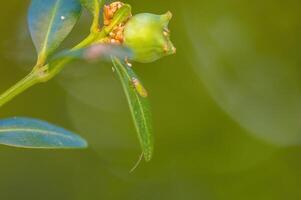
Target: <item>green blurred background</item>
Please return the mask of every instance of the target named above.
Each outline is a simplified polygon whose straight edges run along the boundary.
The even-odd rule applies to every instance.
[[[155,158],[149,163],[141,163],[134,173],[128,174],[141,152],[124,95],[116,75],[112,71],[109,63],[88,64],[83,62],[74,62],[61,74],[49,83],[36,86],[1,108],[0,117],[24,116],[40,118],[78,132],[89,141],[91,147],[86,150],[27,150],[0,146],[0,200],[28,200],[88,200],[101,199],[156,200],[161,199],[188,200],[301,200],[301,65],[301,2],[297,0],[276,1],[268,0],[193,0],[181,1],[169,0],[137,1],[126,1],[132,5],[134,13],[151,12],[160,14],[170,10],[175,15],[170,26],[172,38],[177,48],[177,54],[151,64],[134,64],[135,69],[148,89],[152,106],[155,135]],[[0,23],[0,90],[3,91],[25,75],[29,71],[35,60],[35,52],[27,30],[26,16],[29,0],[11,0],[1,2]],[[71,46],[88,34],[90,19],[87,13],[83,13],[82,19],[62,48]]]

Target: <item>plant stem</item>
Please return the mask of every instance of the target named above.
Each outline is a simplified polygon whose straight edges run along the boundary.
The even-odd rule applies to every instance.
[[[90,45],[94,42],[95,42],[96,38],[96,35],[98,35],[94,33],[90,33],[87,37],[78,44],[71,49],[71,50],[75,50],[86,47]]]
[[[49,80],[59,73],[67,63],[73,60],[73,58],[67,57],[53,64],[47,64],[43,66],[39,63],[33,68],[32,72],[1,95],[0,96],[0,107],[12,99],[19,94],[23,92],[30,87],[36,84],[41,82],[45,82]],[[119,10],[109,26],[103,28],[101,31],[97,28],[96,23],[99,17],[99,13],[95,15],[92,27],[94,27],[94,31],[92,30],[90,34],[84,40],[70,50],[75,50],[86,47],[94,43],[100,43],[104,38],[108,36],[115,26],[124,21],[130,16],[131,8],[129,5],[125,5]],[[100,1],[101,7],[104,1]],[[45,58],[41,59],[42,61],[47,60]]]
[[[28,74],[28,75],[13,86],[3,93],[0,97],[0,107],[4,105],[4,104],[8,102],[16,96],[24,91],[38,82],[38,77],[36,72],[32,71],[32,72]]]
[[[2,94],[0,96],[0,107],[1,107],[12,99],[19,94],[23,92],[32,86],[40,82],[44,82],[50,79],[56,75],[62,69],[63,65],[67,63],[73,59],[67,58],[66,58],[57,63],[56,65],[51,72],[50,74],[50,72],[45,76],[41,70],[42,68],[46,68],[47,70],[48,66],[47,65],[41,68],[42,67],[34,67],[32,71],[25,77],[10,88]],[[74,50],[77,49],[82,48],[89,45],[90,44],[95,40],[95,36],[91,34],[89,36],[80,43],[73,48]]]
[[[0,107],[2,106],[14,98],[14,97],[23,92],[32,86],[36,84],[41,82],[45,82],[52,78],[61,71],[65,64],[66,64],[71,61],[72,61],[72,58],[66,58],[61,60],[53,66],[52,65],[51,68],[52,69],[47,72],[44,73],[43,69],[49,69],[51,67],[50,66],[46,65],[43,67],[34,67],[32,71],[25,77],[10,88],[2,94],[0,96]],[[74,47],[71,49],[74,50],[79,49],[88,46],[94,42],[96,38],[94,33],[89,35],[89,36],[84,39],[84,40]]]

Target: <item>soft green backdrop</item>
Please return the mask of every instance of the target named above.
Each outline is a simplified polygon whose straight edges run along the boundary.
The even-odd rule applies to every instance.
[[[155,150],[154,159],[149,163],[142,163],[132,175],[128,173],[140,154],[140,148],[121,87],[109,64],[87,64],[83,62],[74,62],[60,75],[49,83],[38,85],[0,109],[0,117],[25,116],[44,119],[78,132],[90,142],[90,148],[86,150],[25,150],[0,146],[0,199],[7,200],[88,200],[101,199],[156,200],[161,199],[188,200],[297,200],[301,199],[301,90],[301,26],[301,3],[297,0],[277,1],[263,0],[213,0],[209,1],[201,0],[174,1],[168,0],[138,1],[130,0],[134,13],[145,12],[163,13],[169,10],[173,12],[174,17],[171,23],[172,39],[177,47],[177,55],[165,58],[155,63],[145,65],[133,64],[149,91],[153,112],[155,136]],[[3,91],[25,75],[34,63],[35,57],[34,48],[28,33],[26,15],[29,0],[11,0],[1,2],[0,23],[0,90]],[[73,45],[88,33],[89,17],[85,13],[78,26],[69,39],[64,43],[64,48]]]

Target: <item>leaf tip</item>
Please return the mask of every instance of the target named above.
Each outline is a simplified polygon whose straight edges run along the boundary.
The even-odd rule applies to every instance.
[[[147,150],[149,151],[145,151],[143,152],[145,161],[147,162],[151,161],[151,160],[153,156],[153,154],[152,150]]]
[[[81,149],[85,149],[89,147],[89,145],[87,141],[85,139],[81,138],[81,145],[78,147]]]

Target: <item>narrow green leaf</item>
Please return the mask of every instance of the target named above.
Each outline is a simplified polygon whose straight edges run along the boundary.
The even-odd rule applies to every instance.
[[[151,114],[148,100],[146,91],[133,70],[120,60],[116,57],[112,59],[115,71],[116,71],[120,79],[125,93],[129,104],[130,109],[133,119],[138,135],[139,140],[143,151],[144,156],[146,161],[148,161],[152,158],[153,150],[153,139],[151,123]]]
[[[126,22],[131,15],[131,6],[129,4],[125,4],[120,8],[118,9],[114,15],[114,16],[109,25],[104,27],[104,29],[106,33],[110,33],[117,25],[121,23]]]
[[[32,0],[29,10],[28,17],[28,22],[31,35],[36,48],[39,55],[40,62],[44,62],[48,55],[52,53],[62,42],[66,38],[73,28],[77,21],[81,13],[81,5],[79,0]]]
[[[53,125],[46,122],[34,119],[26,118],[11,118],[9,119],[0,120],[0,144],[17,147],[28,148],[34,148],[57,149],[80,148],[87,148],[87,142],[79,136],[64,129]]]

